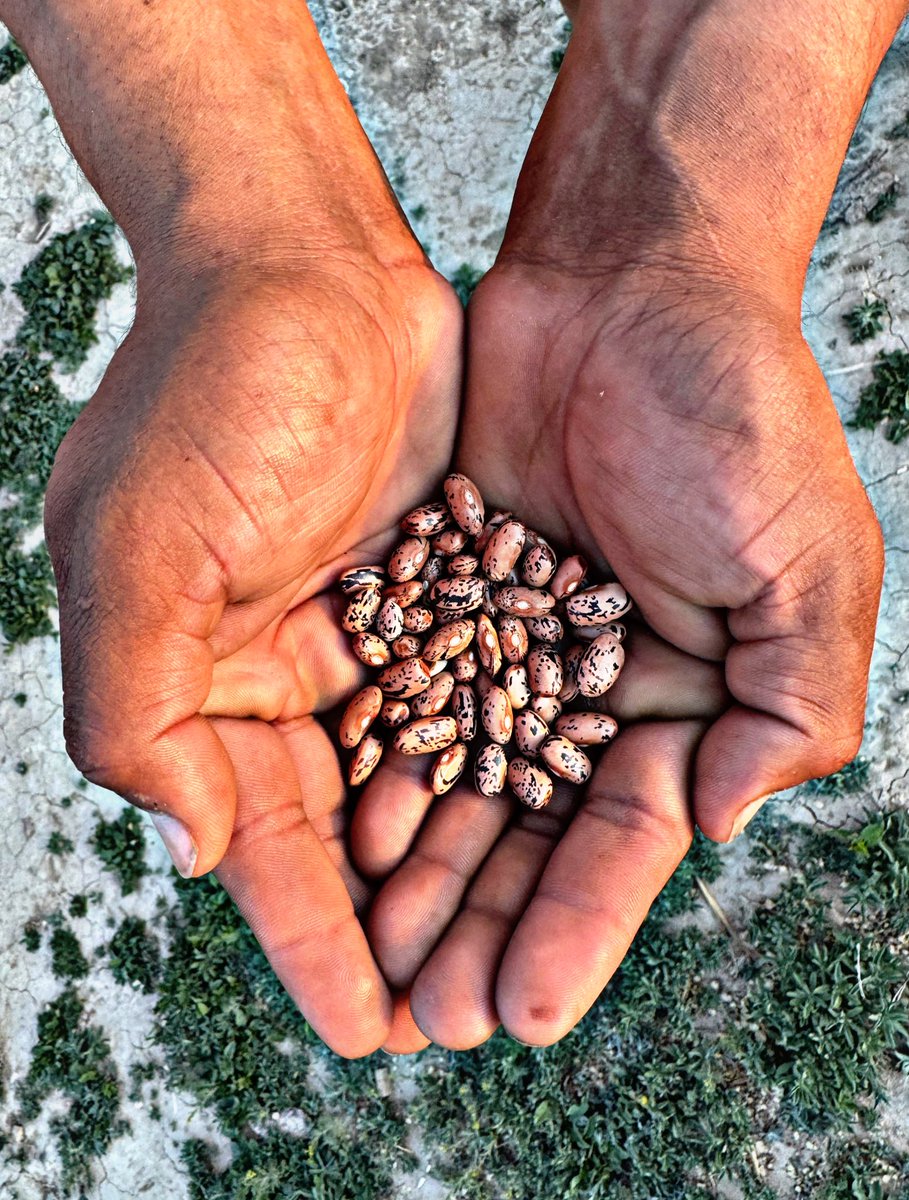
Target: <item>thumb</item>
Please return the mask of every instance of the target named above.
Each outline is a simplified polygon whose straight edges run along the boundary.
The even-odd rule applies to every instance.
[[[171,540],[156,539],[149,523],[134,517],[126,533],[120,521],[92,520],[92,528],[66,528],[51,519],[47,523],[48,543],[58,582],[63,686],[64,731],[68,753],[77,767],[89,780],[112,790],[149,813],[179,872],[185,877],[207,873],[219,863],[232,837],[236,804],[235,772],[222,742],[200,711],[212,685],[213,653],[208,640],[224,608],[226,589],[222,568],[192,535],[170,525]],[[111,536],[111,525],[120,526],[121,536]]]

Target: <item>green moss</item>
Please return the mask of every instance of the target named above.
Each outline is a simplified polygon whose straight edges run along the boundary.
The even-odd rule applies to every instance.
[[[872,381],[861,390],[857,411],[848,425],[853,428],[874,429],[880,424],[884,426],[885,437],[893,443],[900,443],[909,433],[909,354],[902,349],[879,353],[875,361]]]
[[[872,223],[879,223],[889,211],[895,207],[899,192],[898,185],[894,182],[883,192],[879,195],[874,203],[866,213],[866,219]]]
[[[138,986],[145,993],[153,992],[160,976],[161,968],[161,955],[158,943],[143,920],[135,917],[127,917],[118,928],[107,949],[109,965],[115,980],[121,984],[134,987]]]
[[[882,331],[885,322],[889,315],[889,311],[886,302],[878,298],[866,297],[842,317],[851,334],[851,339],[854,344],[867,341]]]
[[[51,970],[57,979],[75,980],[88,976],[89,965],[83,954],[77,938],[66,926],[60,925],[53,930],[51,941]]]
[[[10,36],[0,50],[0,84],[5,84],[28,65],[28,60],[16,41]]]
[[[49,853],[57,855],[63,855],[71,853],[74,849],[74,844],[71,839],[57,831],[50,833],[47,844],[47,849]]]
[[[121,1090],[107,1039],[102,1030],[86,1022],[83,1002],[70,986],[39,1013],[37,1039],[27,1076],[18,1089],[20,1109],[17,1120],[25,1123],[37,1118],[45,1100],[56,1094],[66,1101],[66,1113],[51,1116],[49,1127],[61,1160],[63,1192],[68,1195],[92,1187],[92,1162],[108,1150],[114,1139],[128,1130],[128,1125],[119,1116]]]
[[[472,294],[483,275],[483,271],[466,263],[462,263],[453,274],[450,281],[462,303],[466,306]]]
[[[97,213],[93,218],[72,232],[57,234],[25,269],[13,288],[26,310],[26,317],[17,335],[17,343],[31,354],[46,353],[65,371],[72,371],[80,366],[97,340],[94,324],[98,303],[110,296],[115,285],[131,277],[133,268],[121,266],[115,255],[113,242],[114,224],[107,213]]]
[[[118,818],[110,823],[101,818],[97,821],[91,841],[96,853],[106,869],[117,875],[123,895],[132,894],[147,870],[144,857],[145,841],[142,816],[133,808],[125,808]]]

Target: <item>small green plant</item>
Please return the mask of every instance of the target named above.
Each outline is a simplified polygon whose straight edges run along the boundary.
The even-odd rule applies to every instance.
[[[884,327],[884,323],[889,316],[889,311],[886,302],[879,298],[865,297],[859,304],[844,314],[843,319],[850,331],[853,344],[865,342],[880,333]]]
[[[33,211],[35,218],[39,225],[43,224],[46,221],[56,204],[55,199],[47,193],[41,192],[35,198],[33,202]]]
[[[894,182],[883,192],[879,195],[874,203],[866,213],[866,219],[872,223],[879,223],[889,211],[895,207],[899,193],[898,185]]]
[[[28,65],[28,60],[15,39],[10,36],[0,50],[0,85],[7,83],[17,74]]]
[[[87,915],[89,903],[89,896],[82,894],[78,894],[73,896],[68,907],[69,914],[75,918],[82,918]]]
[[[86,977],[89,971],[89,965],[83,954],[77,938],[65,925],[58,925],[53,931],[51,938],[51,970],[57,979],[74,980]]]
[[[99,817],[90,843],[106,869],[117,875],[122,893],[128,895],[135,891],[140,880],[146,874],[145,853],[145,838],[142,818],[135,808],[125,808],[118,818],[110,823]]]
[[[40,948],[41,942],[41,933],[37,921],[31,920],[24,926],[22,942],[25,947],[30,953],[34,953]]]
[[[559,32],[559,46],[550,53],[550,65],[553,72],[557,74],[563,63],[568,43],[570,39],[572,31],[572,25],[570,21],[564,20]]]
[[[147,994],[153,992],[160,976],[161,968],[161,955],[158,943],[143,920],[135,917],[127,917],[120,925],[107,947],[109,965],[114,978],[119,984],[137,987]]]
[[[74,849],[74,844],[71,839],[57,831],[53,831],[50,835],[47,842],[47,849],[49,853],[56,855],[63,855],[71,853]]]
[[[909,353],[901,349],[879,352],[875,361],[872,380],[861,391],[856,413],[847,424],[852,428],[874,429],[879,425],[883,425],[886,438],[897,445],[909,434]]]

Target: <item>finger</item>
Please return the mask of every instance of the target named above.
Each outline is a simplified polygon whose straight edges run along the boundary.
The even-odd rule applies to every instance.
[[[231,761],[210,723],[199,712],[209,690],[213,656],[207,640],[222,613],[226,593],[221,568],[193,538],[175,526],[170,529],[168,546],[156,545],[154,531],[106,566],[100,581],[91,567],[92,552],[73,555],[52,521],[47,524],[60,584],[60,627],[64,698],[64,731],[70,756],[85,776],[149,812],[178,869],[184,876],[205,874],[219,862],[230,840],[237,796]]]
[[[609,748],[592,781],[587,796],[551,856],[539,884],[506,949],[496,982],[495,1004],[504,1028],[519,1041],[535,1045],[549,1045],[565,1035],[589,1009],[620,963],[652,903],[689,848],[694,829],[687,796],[691,760],[704,727],[695,721],[632,726]]]
[[[281,736],[269,726],[259,722],[216,719],[215,726],[236,765],[238,795],[236,831],[216,873],[260,943],[274,971],[316,1032],[334,1052],[350,1058],[368,1054],[382,1045],[391,1029],[392,1001],[354,912],[352,902],[326,851],[306,819],[297,772]]]
[[[513,808],[510,798],[487,798],[479,795],[470,787],[457,788],[436,803],[407,859],[382,886],[374,901],[367,926],[370,944],[391,987],[408,987],[457,910],[473,876],[510,819]]]
[[[469,891],[462,908],[415,979],[410,994],[411,1011],[418,1026],[434,1043],[456,1051],[479,1046],[493,1034],[500,1024],[495,998],[495,981],[499,966],[516,924],[532,896],[562,828],[557,822],[537,821],[534,828],[512,827],[498,842]]]
[[[837,520],[838,508],[833,513],[814,513],[813,526],[822,530],[820,536],[754,602],[729,614],[730,629],[737,640],[726,663],[727,684],[737,703],[710,728],[698,753],[695,786],[695,816],[706,836],[724,841],[738,835],[769,794],[839,769],[856,755],[862,740],[869,669],[882,575],[882,557],[875,526],[864,525],[850,540],[848,523]]]
[[[695,718],[712,720],[726,710],[732,703],[722,665],[687,654],[641,626],[635,625],[628,631],[625,665],[613,687],[602,696],[589,702],[591,708],[607,712],[621,722],[652,719],[667,720]]]
[[[351,854],[356,867],[368,878],[383,878],[396,868],[406,855],[428,810],[435,799],[430,783],[428,756],[406,756],[388,747],[384,753],[380,767],[368,780],[358,801],[351,823]]]
[[[394,1007],[391,1029],[385,1042],[381,1048],[390,1054],[399,1055],[414,1054],[424,1049],[430,1044],[429,1040],[415,1024],[410,1008],[408,992],[400,992],[393,995]]]

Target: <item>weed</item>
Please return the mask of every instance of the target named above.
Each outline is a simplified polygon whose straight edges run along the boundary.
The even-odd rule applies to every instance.
[[[884,424],[886,439],[898,445],[909,433],[909,353],[899,349],[878,354],[874,364],[872,381],[861,390],[857,411],[852,419],[847,424],[853,428],[873,429],[879,424]]]
[[[57,831],[53,831],[50,835],[47,842],[47,849],[49,853],[56,855],[63,855],[71,853],[74,849],[74,844],[71,839]]]
[[[153,992],[161,974],[161,955],[158,943],[142,919],[127,916],[121,924],[108,945],[107,952],[110,969],[116,981],[121,984],[136,987],[147,993]]]
[[[78,894],[73,896],[68,907],[69,914],[75,918],[82,918],[87,915],[89,902],[89,896],[82,894]]]
[[[889,315],[889,310],[886,302],[879,298],[865,297],[859,304],[844,314],[843,319],[850,331],[852,344],[865,342],[881,332]]]
[[[59,979],[74,980],[86,977],[90,967],[83,954],[78,940],[71,930],[60,924],[53,931],[51,938],[51,968],[55,977]]]
[[[34,953],[40,948],[41,942],[41,935],[39,926],[37,922],[33,920],[26,923],[23,930],[22,944],[30,953]]]
[[[142,818],[134,808],[125,808],[118,818],[110,823],[99,817],[91,841],[96,853],[106,869],[116,874],[123,894],[128,895],[135,891],[140,880],[146,873],[144,854],[145,848],[145,838]]]
[[[10,37],[0,50],[0,84],[8,83],[13,77],[28,65],[28,60],[15,39]]]
[[[828,775],[811,780],[802,785],[802,790],[809,795],[820,795],[836,797],[863,791],[868,787],[870,764],[863,756],[859,755],[840,769]]]
[[[889,210],[895,207],[899,192],[898,185],[894,182],[883,192],[879,195],[874,203],[866,212],[866,219],[873,224],[881,221]]]
[[[462,263],[453,274],[450,281],[462,304],[466,306],[472,294],[483,275],[483,271],[466,263]]]

